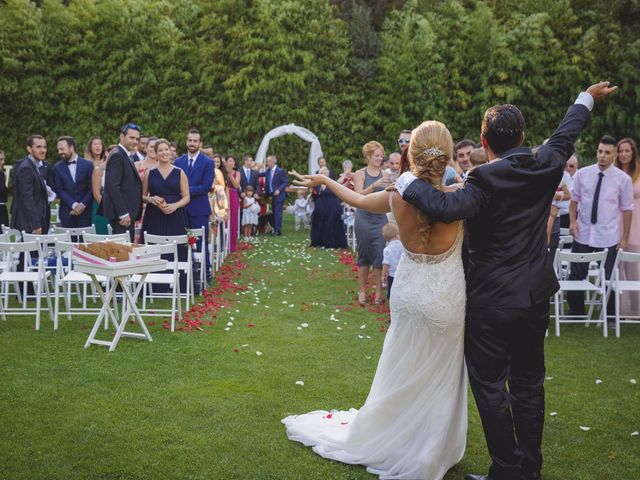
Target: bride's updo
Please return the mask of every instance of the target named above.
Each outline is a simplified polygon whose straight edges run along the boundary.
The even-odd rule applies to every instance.
[[[453,141],[450,132],[444,124],[438,121],[430,120],[422,123],[412,131],[410,143],[408,150],[409,164],[412,173],[417,177],[430,183],[436,188],[440,189],[443,176],[452,157],[453,147]]]
[[[412,131],[408,152],[409,167],[412,173],[418,178],[428,182],[437,189],[441,189],[443,176],[452,157],[453,147],[453,142],[450,132],[444,124],[438,121],[430,120],[422,123]],[[419,230],[423,244],[428,245],[431,229],[434,222],[420,210],[418,216],[426,225]]]

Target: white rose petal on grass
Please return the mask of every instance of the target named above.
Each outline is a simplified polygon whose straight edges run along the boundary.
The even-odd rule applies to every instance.
[[[338,331],[339,329],[339,331],[343,330],[342,327],[338,327],[340,326],[336,327]]]
[[[640,432],[636,431],[635,431],[631,433],[631,436],[636,436],[640,435]]]
[[[359,340],[360,339],[364,339],[364,336],[360,335],[358,335]]]
[[[552,416],[557,416],[557,412],[550,412],[549,415]]]
[[[596,379],[595,381],[595,385],[596,383],[597,385],[602,383],[602,380],[598,379]]]
[[[231,329],[229,327],[225,327],[224,330],[224,331],[228,331]]]
[[[630,379],[630,383],[634,385],[636,385],[637,382],[636,379]]]
[[[297,327],[297,330],[302,330],[302,327]]]
[[[248,344],[244,344],[242,345],[243,349],[244,347],[248,347],[250,345]]]
[[[579,426],[580,429],[584,431],[588,431],[592,428],[585,426]]]
[[[360,329],[365,329],[366,328],[366,324],[364,324],[360,326]]]
[[[229,322],[225,325],[229,327],[234,325],[233,324],[232,322],[231,322]]]
[[[302,386],[304,386],[304,381],[300,380],[299,380],[295,382],[295,385]]]
[[[546,380],[553,380],[554,377],[548,376],[550,377],[546,377]]]
[[[302,322],[301,327],[306,328],[310,325],[307,323],[303,323]]]
[[[264,354],[260,351],[256,351],[256,355],[258,356],[262,356]]]

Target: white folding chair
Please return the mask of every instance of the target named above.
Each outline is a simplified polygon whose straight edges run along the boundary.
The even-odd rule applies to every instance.
[[[56,268],[55,247],[55,243],[58,241],[62,241],[71,242],[71,236],[67,232],[55,234],[47,234],[47,235],[22,232],[23,241],[27,242],[36,241],[40,246],[40,258],[43,262],[45,270],[50,271],[54,273]],[[25,271],[32,270],[38,270],[37,261],[29,255],[25,255]]]
[[[621,318],[620,313],[620,299],[623,292],[640,292],[640,279],[622,279],[623,275],[620,267],[624,264],[640,264],[640,253],[626,252],[622,250],[618,250],[612,274],[611,280],[607,282],[607,293],[606,297],[607,301],[613,292],[615,304],[615,333],[616,337],[620,337],[620,323],[633,324],[640,324],[640,311],[635,315],[629,315],[625,314],[625,318]]]
[[[9,239],[8,241],[13,242],[20,242],[22,239],[22,233],[20,230],[14,229],[4,225],[2,225],[2,234],[4,234],[8,235]]]
[[[205,237],[205,228],[201,227],[200,229],[192,229],[191,232],[193,236],[201,240],[201,249],[193,251],[193,259],[199,262],[200,266],[200,278],[199,278],[201,290],[205,288],[206,276],[206,257],[205,253],[207,248],[203,240]],[[191,286],[191,292],[192,302],[196,303],[194,295],[195,290],[194,285],[192,281]],[[189,307],[187,304],[187,311]],[[192,274],[192,280],[194,279]],[[211,253],[210,258],[211,260]]]
[[[73,315],[84,315],[100,312],[102,305],[98,308],[87,308],[87,302],[88,295],[87,292],[87,285],[92,287],[92,296],[95,304],[99,295],[93,288],[93,284],[89,275],[74,270],[73,248],[75,244],[70,242],[58,241],[55,245],[57,264],[54,281],[54,329],[57,329],[60,313],[65,314],[70,321]],[[76,286],[78,290],[82,287],[82,295],[79,299],[81,306],[76,308],[72,307],[70,286]],[[98,281],[102,283],[107,290],[109,280],[105,277],[97,276]],[[64,299],[65,311],[60,312],[60,295]],[[66,258],[66,264],[62,261]]]
[[[560,323],[603,323],[603,336],[607,338],[606,305],[606,287],[604,265],[607,254],[607,250],[591,253],[584,253],[564,252],[558,249],[554,261],[554,265],[560,286],[559,290],[554,296],[555,324],[556,336],[560,336]],[[564,315],[564,292],[581,291],[593,294],[592,302],[586,315]],[[583,280],[568,280],[568,271],[563,268],[563,262],[572,263],[586,263],[597,262],[597,275],[592,282],[588,277]],[[592,318],[594,310],[597,305],[601,305],[601,315],[597,318]]]
[[[73,228],[69,227],[53,226],[53,233],[69,233],[73,238],[74,236],[76,242],[81,243],[84,241],[83,238],[85,234],[95,234],[96,232],[95,225],[91,225],[86,227],[77,227]]]
[[[85,243],[104,242],[131,242],[130,237],[128,232],[117,234],[106,234],[85,233],[83,237]]]
[[[0,317],[6,321],[6,315],[35,315],[35,329],[40,330],[41,306],[42,298],[44,294],[51,319],[55,321],[49,292],[48,277],[52,274],[44,268],[44,262],[40,244],[36,241],[27,241],[22,243],[0,242],[0,255],[11,258],[10,269],[0,273],[0,287],[4,293],[12,285],[17,286],[21,283],[25,285],[32,283],[34,288],[36,305],[35,309],[28,307],[26,288],[19,307],[10,307],[5,296],[4,301],[0,301]],[[25,271],[21,272],[15,271],[15,259],[21,254],[28,256],[34,253],[38,254],[37,267],[35,271]]]
[[[188,265],[187,270],[187,290],[186,297],[188,303],[189,297],[188,286],[191,280],[189,272],[191,265],[190,255],[189,254],[187,262],[180,262],[178,258],[178,248],[179,242],[174,240],[162,241],[168,238],[179,238],[185,244],[187,244],[187,235],[171,237],[156,236],[144,233],[145,242],[150,245],[158,245],[161,251],[161,255],[170,255],[171,259],[167,264],[167,269],[170,273],[163,272],[153,273],[149,273],[144,280],[143,293],[143,301],[142,308],[139,310],[142,316],[159,316],[163,317],[170,313],[171,317],[171,331],[175,332],[176,308],[176,302],[178,311],[178,319],[182,321],[182,313],[180,281],[180,267],[181,263]],[[152,301],[156,298],[171,298],[171,309],[160,309],[154,308],[152,312],[146,305],[148,299]],[[171,289],[171,293],[153,292],[152,285],[166,285]],[[129,280],[131,283],[140,283],[142,275],[132,275]]]

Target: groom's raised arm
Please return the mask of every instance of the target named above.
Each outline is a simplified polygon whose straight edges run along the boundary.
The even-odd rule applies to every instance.
[[[403,199],[416,207],[434,220],[448,223],[473,216],[488,203],[490,196],[490,191],[484,183],[480,174],[480,169],[474,169],[468,177],[463,188],[451,193],[446,193],[437,189],[430,184],[415,177],[409,172],[405,172],[396,183],[396,187]]]

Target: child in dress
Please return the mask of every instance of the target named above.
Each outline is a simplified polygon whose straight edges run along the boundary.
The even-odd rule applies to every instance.
[[[402,245],[399,239],[397,227],[391,223],[387,223],[382,228],[382,235],[387,244],[383,251],[382,274],[383,283],[386,281],[388,296],[389,299],[397,266],[399,262],[403,249]]]
[[[245,189],[245,196],[243,200],[243,212],[242,219],[243,235],[245,240],[251,238],[254,226],[257,227],[258,223],[258,216],[260,211],[260,207],[254,197],[254,190],[251,185],[247,185]]]
[[[299,189],[297,192],[297,198],[294,205],[295,209],[294,213],[295,219],[295,229],[297,232],[300,228],[300,224],[302,223],[305,229],[309,229],[309,220],[308,213],[309,201],[306,195],[307,189]]]

